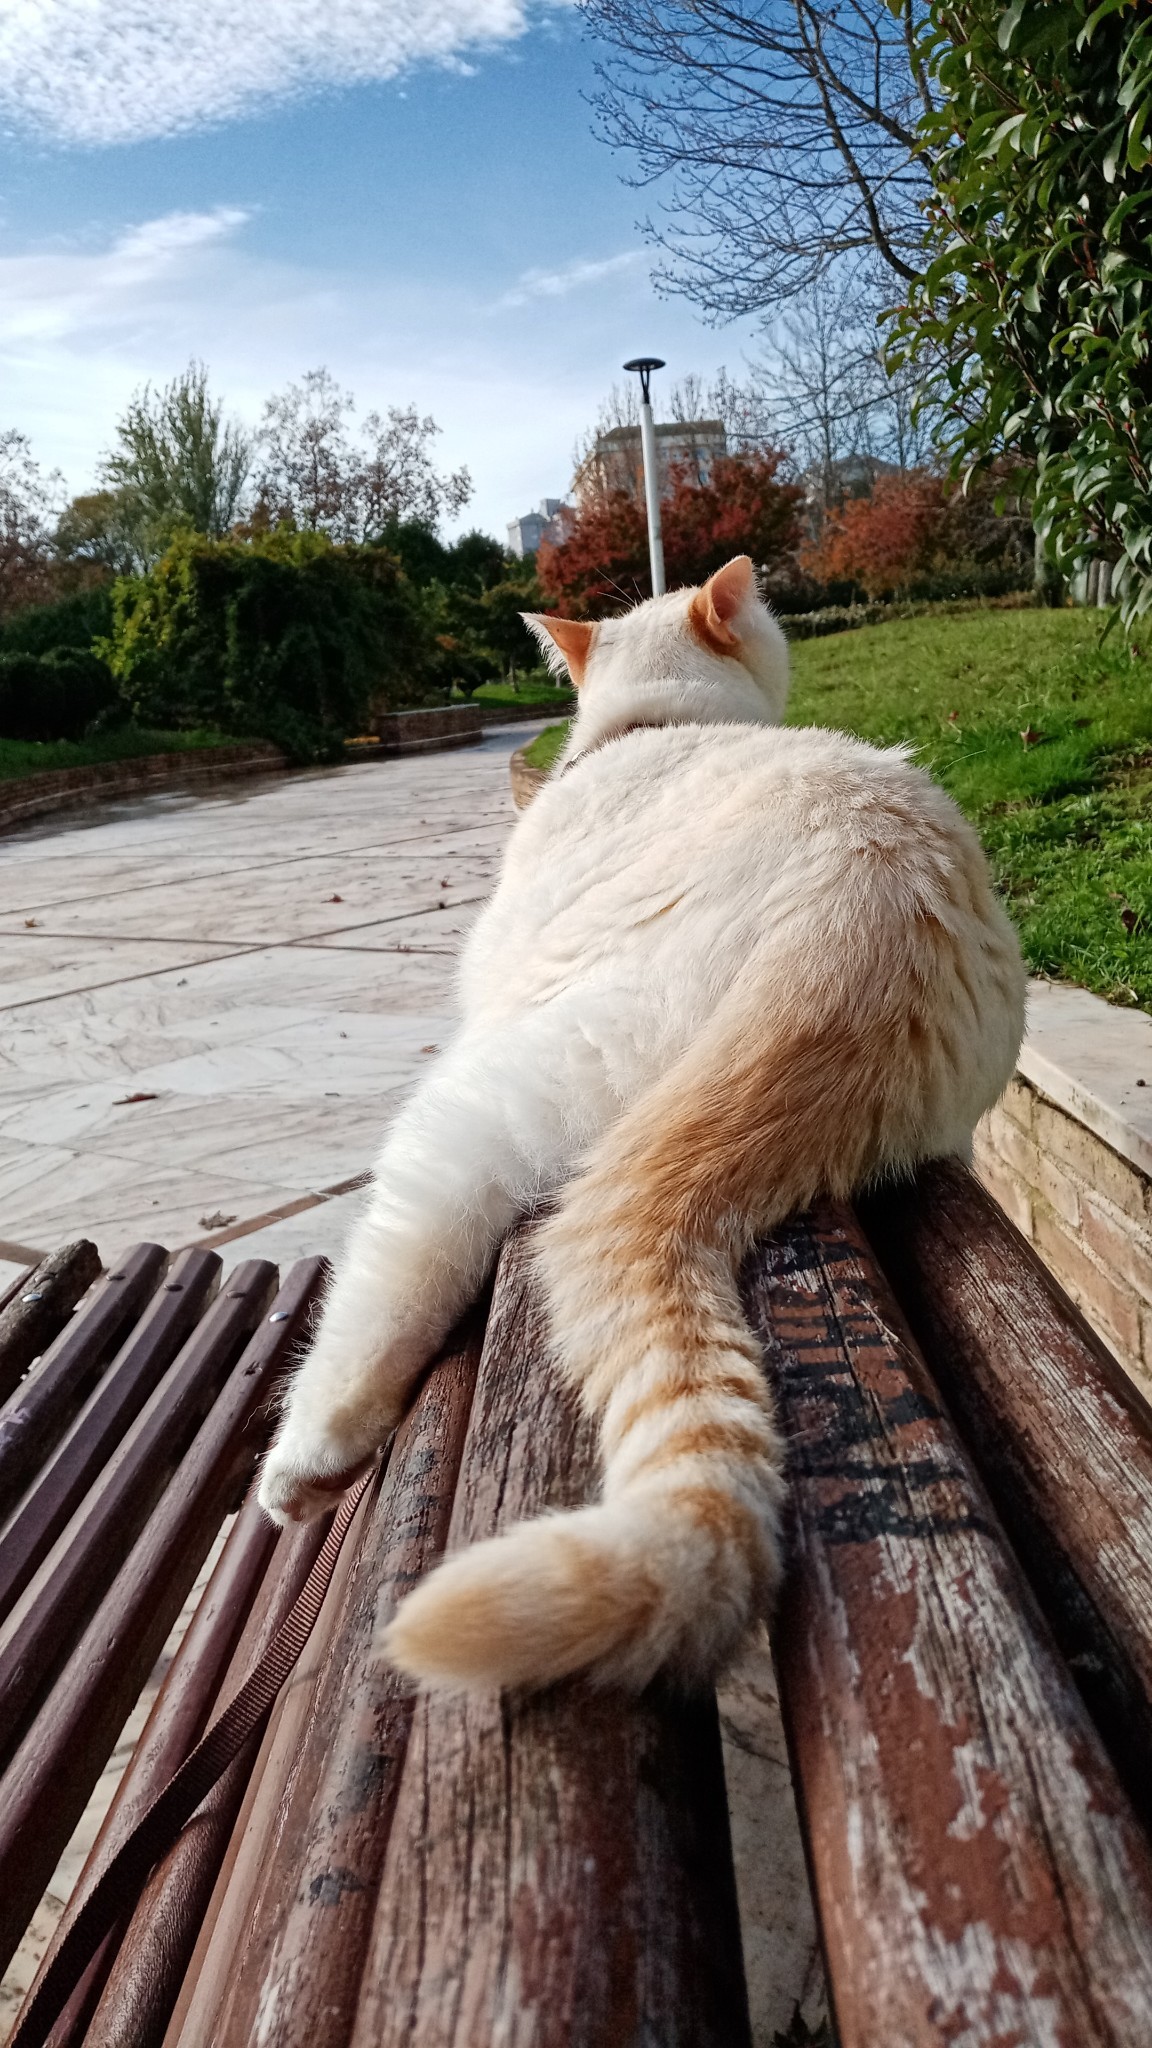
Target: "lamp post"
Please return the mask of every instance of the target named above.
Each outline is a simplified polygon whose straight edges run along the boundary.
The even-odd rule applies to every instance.
[[[652,372],[666,366],[661,358],[639,357],[628,361],[623,366],[626,371],[640,373],[642,396],[640,420],[652,590],[654,597],[665,593],[665,572],[660,513],[660,486],[653,412],[650,400],[649,382]]]

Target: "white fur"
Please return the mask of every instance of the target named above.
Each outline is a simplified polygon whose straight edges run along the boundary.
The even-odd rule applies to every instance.
[[[741,659],[711,653],[686,628],[691,592],[666,596],[596,629],[565,762],[514,829],[498,889],[474,928],[461,965],[462,1028],[393,1125],[376,1168],[374,1194],[332,1286],[312,1353],[298,1373],[262,1478],[261,1501],[277,1519],[302,1519],[326,1505],[398,1422],[415,1378],[477,1289],[506,1230],[540,1195],[564,1186],[592,1145],[704,1038],[711,1018],[734,1005],[754,1043],[758,1016],[786,1014],[817,983],[859,1008],[881,1000],[886,963],[912,957],[919,916],[939,919],[953,934],[966,965],[965,982],[939,988],[958,1054],[890,1152],[899,1161],[965,1150],[976,1122],[1012,1076],[1022,1028],[1023,976],[1012,931],[992,899],[961,913],[946,885],[958,860],[973,858],[971,833],[953,804],[900,750],[880,751],[832,731],[782,729],[788,654],[779,627],[750,587],[734,619]],[[558,1273],[551,1304],[561,1358],[577,1349],[584,1361],[613,1334],[587,1274],[567,1287]],[[880,889],[874,856],[891,850]],[[636,1540],[635,1507],[628,1509],[629,1544]]]

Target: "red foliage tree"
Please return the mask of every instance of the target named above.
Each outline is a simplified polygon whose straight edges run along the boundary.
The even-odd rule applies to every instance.
[[[797,508],[803,495],[799,487],[780,481],[781,453],[766,451],[717,459],[707,483],[699,484],[685,469],[673,469],[661,508],[668,587],[696,586],[735,554],[748,553],[759,567],[773,571],[793,558],[801,536]],[[651,594],[644,506],[626,490],[605,492],[582,506],[564,542],[540,544],[537,571],[548,604],[571,616],[600,616]]]
[[[871,497],[850,500],[826,519],[819,545],[804,553],[803,566],[822,583],[853,582],[870,598],[899,597],[934,578],[962,576],[975,570],[993,570],[1022,587],[1030,581],[1032,537],[1029,522],[1019,511],[997,512],[997,494],[1011,480],[994,474],[972,479],[966,492],[944,477],[925,469],[877,478]]]
[[[935,566],[946,499],[944,480],[923,470],[878,478],[870,496],[851,500],[827,517],[819,546],[805,554],[805,567],[822,582],[850,581],[859,585],[870,598],[900,593]]]

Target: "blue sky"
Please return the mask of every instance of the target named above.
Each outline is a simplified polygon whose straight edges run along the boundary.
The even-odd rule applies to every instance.
[[[39,460],[62,469],[71,490],[86,488],[119,408],[144,379],[164,381],[197,355],[232,408],[254,422],[268,393],[321,362],[355,392],[362,410],[411,401],[441,423],[440,462],[471,467],[477,493],[463,520],[502,533],[506,520],[569,484],[572,445],[629,354],[650,350],[669,359],[669,376],[741,363],[749,332],[707,329],[683,301],[657,298],[638,221],[653,201],[622,182],[623,165],[591,133],[592,54],[569,7],[536,11],[520,0],[213,0],[0,0],[0,423],[29,433]]]

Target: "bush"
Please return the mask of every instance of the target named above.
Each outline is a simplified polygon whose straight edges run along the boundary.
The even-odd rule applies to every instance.
[[[86,588],[51,603],[27,606],[12,614],[0,627],[0,654],[21,653],[43,655],[58,649],[90,651],[94,640],[109,633],[112,621],[111,586],[105,584]]]
[[[114,587],[112,632],[97,650],[106,656],[131,715],[143,724],[181,728],[211,726],[239,736],[267,738],[283,746],[293,759],[334,758],[344,737],[361,729],[372,709],[426,700],[435,644],[427,607],[390,551],[378,546],[335,545],[324,535],[281,528],[246,540],[212,541],[186,533],[177,536],[148,576],[120,580]]]
[[[1000,593],[1032,584],[1031,524],[1022,518],[997,512],[988,480],[975,481],[967,494],[935,472],[920,469],[879,477],[870,496],[851,499],[827,515],[819,546],[806,552],[805,568],[826,585],[846,580],[872,601],[882,598],[941,598]]]
[[[20,652],[0,652],[0,737],[28,741],[79,740],[98,718],[119,704],[116,684],[105,662],[86,649],[55,648],[42,655]]]

